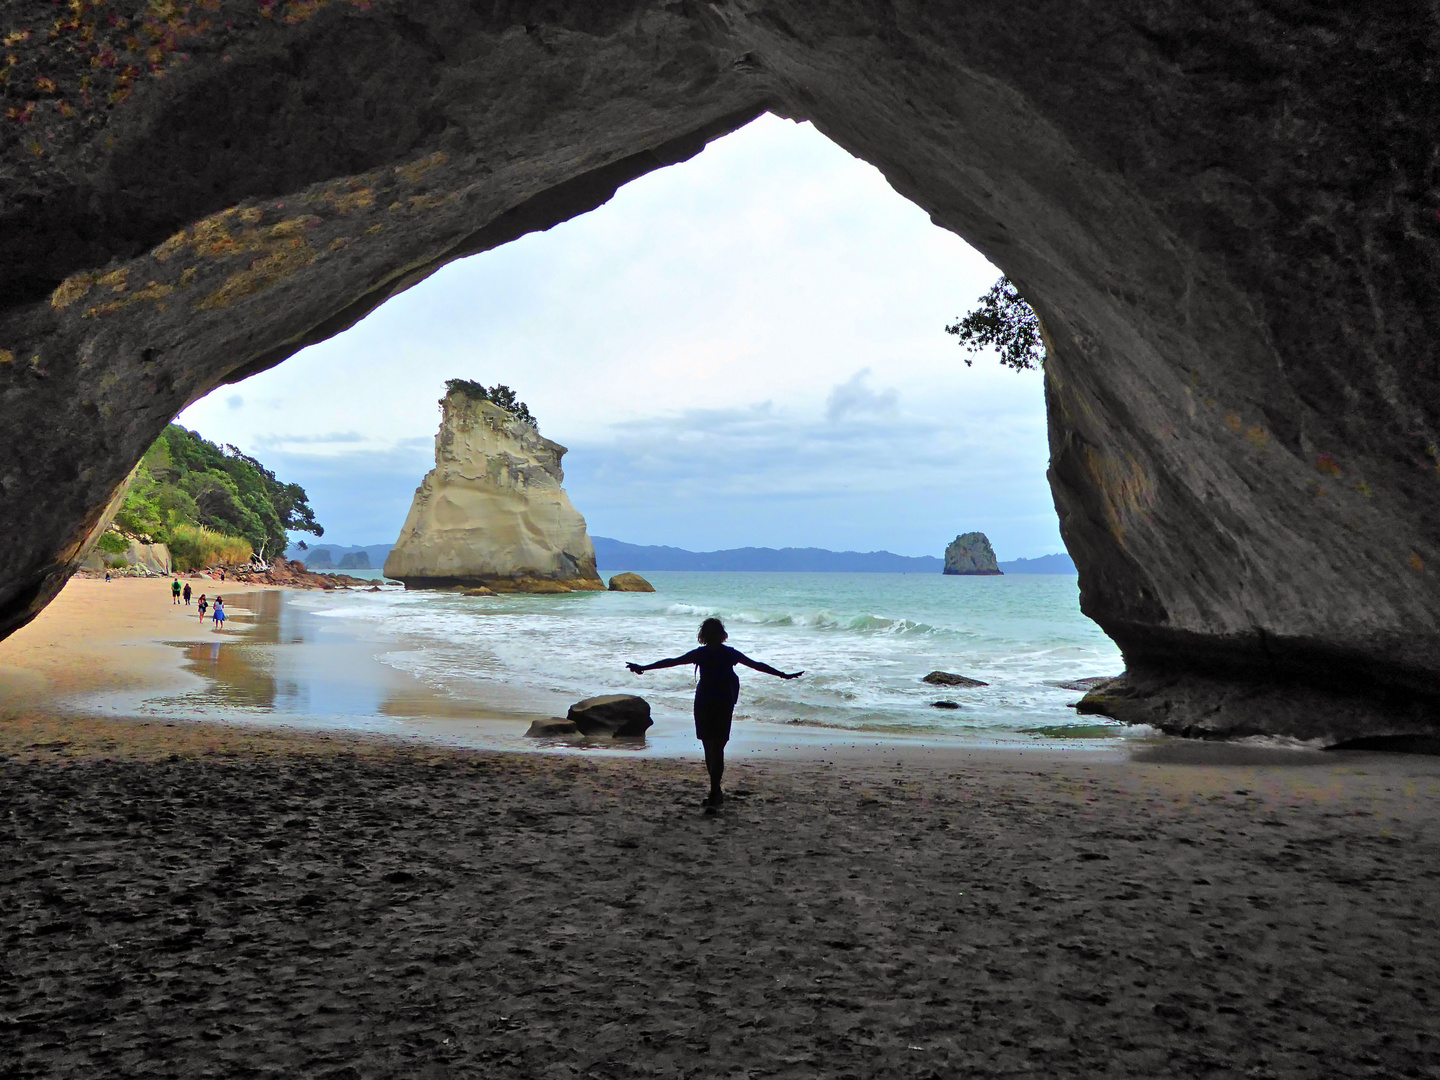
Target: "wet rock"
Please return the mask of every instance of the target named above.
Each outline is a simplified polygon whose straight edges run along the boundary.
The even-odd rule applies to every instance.
[[[990,685],[985,682],[969,678],[958,674],[936,670],[923,677],[922,681],[928,684],[959,687],[984,687]]]
[[[611,577],[608,585],[609,591],[636,592],[645,592],[652,593],[656,591],[651,583],[639,575],[632,572],[624,572]]]
[[[931,702],[930,707],[938,709],[949,710],[954,710],[962,708],[959,703],[952,700],[944,699]]]
[[[649,704],[645,699],[634,695],[605,695],[585,699],[571,706],[567,717],[583,735],[609,735],[619,737],[642,736],[653,723]]]
[[[534,720],[526,733],[526,737],[552,737],[579,734],[580,730],[574,721],[562,718],[551,718],[542,720]]]
[[[1116,676],[1104,676],[1100,677],[1089,677],[1065,681],[1055,681],[1047,680],[1042,683],[1044,685],[1067,690],[1087,692],[1102,686],[1118,677]]]

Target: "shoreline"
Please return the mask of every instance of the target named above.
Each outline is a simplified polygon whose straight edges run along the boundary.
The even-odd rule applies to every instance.
[[[554,714],[505,689],[499,702],[482,698],[483,686],[457,697],[375,657],[373,641],[346,642],[342,630],[328,624],[306,641],[292,621],[284,631],[285,586],[199,579],[210,593],[223,589],[232,615],[223,633],[200,625],[194,607],[170,605],[168,578],[112,580],[74,579],[35,621],[0,644],[0,709],[21,706],[57,710],[79,717],[143,717],[313,731],[363,731],[444,746],[583,756],[701,757],[688,716],[665,708],[644,739],[527,738],[530,722]],[[988,751],[1115,757],[1120,740],[977,734],[968,738],[748,718],[737,724],[728,754],[731,759],[793,757],[802,761],[896,753],[919,758]]]

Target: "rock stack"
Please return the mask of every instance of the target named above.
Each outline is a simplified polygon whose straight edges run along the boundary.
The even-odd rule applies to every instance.
[[[554,592],[604,589],[585,522],[563,490],[561,460],[567,448],[540,436],[535,426],[494,403],[453,390],[442,400],[442,421],[436,439],[436,466],[421,482],[398,540],[384,563],[384,573],[411,588],[487,587],[495,592]]]
[[[1003,572],[998,567],[996,557],[986,534],[979,532],[971,532],[959,536],[945,549],[943,575],[999,575]]]

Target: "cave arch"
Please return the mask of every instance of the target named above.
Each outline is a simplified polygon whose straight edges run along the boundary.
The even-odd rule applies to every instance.
[[[1433,731],[1440,713],[1440,392],[1437,363],[1436,15],[1399,5],[1350,14],[1273,0],[1181,9],[1141,2],[1096,8],[1029,0],[946,6],[859,0],[820,9],[797,1],[345,0],[154,7],[132,0],[119,28],[97,10],[55,22],[48,3],[20,3],[6,113],[0,268],[0,504],[11,542],[0,556],[0,634],[25,623],[59,590],[132,465],[167,421],[213,387],[266,368],[342,329],[443,264],[588,211],[633,177],[685,158],[766,110],[810,121],[1016,280],[1046,324],[1052,494],[1081,577],[1082,606],[1124,649],[1131,676],[1092,703],[1110,714],[1192,733],[1277,732],[1330,739]]]

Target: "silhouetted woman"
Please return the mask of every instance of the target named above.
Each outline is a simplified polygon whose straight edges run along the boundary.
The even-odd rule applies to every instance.
[[[649,670],[694,664],[699,670],[699,682],[695,693],[694,712],[696,735],[702,742],[712,789],[704,804],[708,807],[718,807],[725,801],[721,785],[724,768],[724,748],[730,737],[733,712],[739,694],[739,680],[734,668],[737,663],[785,679],[798,678],[804,671],[787,674],[763,663],[752,660],[737,650],[725,645],[728,635],[721,621],[712,617],[704,620],[696,637],[701,646],[680,657],[665,659],[646,665],[627,663],[627,669],[639,675]]]

